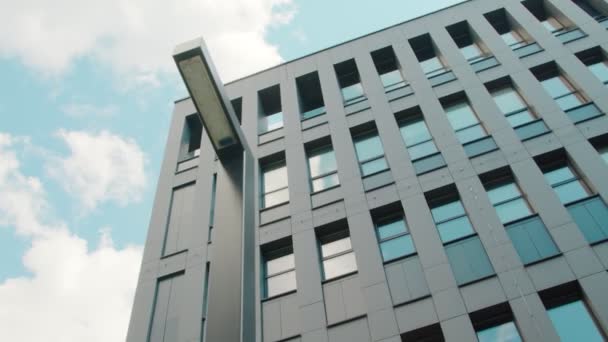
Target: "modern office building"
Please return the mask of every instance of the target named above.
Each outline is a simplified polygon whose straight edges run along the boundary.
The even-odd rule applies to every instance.
[[[176,101],[155,201],[127,341],[287,342],[510,341],[605,341],[608,330],[608,172],[608,3],[601,0],[471,0],[355,39],[226,84],[218,83],[211,62],[197,40],[178,47],[174,57],[192,97]]]

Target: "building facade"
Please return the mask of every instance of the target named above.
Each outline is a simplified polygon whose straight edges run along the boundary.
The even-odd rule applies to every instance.
[[[608,330],[608,153],[608,17],[608,4],[600,0],[470,0],[301,58],[224,85],[255,163],[236,178],[224,161],[218,160],[190,98],[176,101],[152,215],[127,341],[264,341],[356,342],[361,341],[605,341]],[[242,201],[249,188],[255,199]]]

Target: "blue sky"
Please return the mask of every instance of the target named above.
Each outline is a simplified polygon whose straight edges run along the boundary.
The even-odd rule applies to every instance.
[[[171,61],[172,45],[204,34],[223,79],[230,80],[356,37],[460,1],[440,0],[422,2],[390,0],[379,1],[263,0],[258,1],[236,0],[224,4],[185,2],[161,8],[141,0],[126,3],[112,0],[93,5],[67,0],[23,4],[0,0],[4,3],[0,21],[12,29],[0,34],[0,205],[0,300],[3,304],[0,317],[14,316],[10,304],[27,308],[23,302],[36,293],[45,292],[50,307],[56,294],[72,296],[73,304],[67,300],[66,311],[76,309],[85,287],[109,279],[124,279],[123,288],[107,283],[108,295],[122,299],[121,303],[96,313],[85,312],[80,320],[103,321],[95,326],[101,333],[89,327],[92,335],[77,330],[65,340],[113,341],[124,335],[136,279],[134,275],[138,269],[169,124],[173,100],[186,95]],[[13,341],[29,341],[51,336],[75,322],[69,312],[41,326],[40,332],[25,333],[9,321],[0,318],[0,330],[12,332]],[[39,302],[30,304],[33,311],[41,311]],[[116,316],[115,322],[108,322],[103,315]],[[130,175],[121,181],[120,173]],[[91,161],[86,154],[98,157]]]

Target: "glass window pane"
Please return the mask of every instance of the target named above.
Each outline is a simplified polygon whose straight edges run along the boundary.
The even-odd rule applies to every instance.
[[[363,164],[361,165],[363,176],[371,175],[372,174],[388,169],[388,166],[386,162],[385,158],[381,158]]]
[[[407,228],[403,219],[398,220],[383,224],[379,224],[377,227],[377,234],[379,239],[384,239],[398,234],[408,232]]]
[[[391,260],[407,255],[414,253],[415,249],[411,236],[409,234],[397,238],[386,241],[381,243],[381,250],[383,259],[385,262]]]
[[[546,91],[554,98],[569,93],[574,90],[565,81],[562,77],[556,76],[551,78],[541,81],[541,83]]]
[[[576,177],[575,176],[572,170],[567,166],[563,166],[563,167],[544,173],[545,177],[551,186],[561,182],[568,180],[574,179]]]
[[[496,326],[483,330],[477,332],[477,337],[479,342],[521,342],[522,340],[514,323],[512,322],[509,322]]]
[[[340,256],[323,261],[324,279],[329,279],[345,274],[356,271],[357,267],[355,256],[353,252],[351,252]]]
[[[485,131],[481,125],[476,125],[456,132],[456,134],[460,142],[463,144],[479,139],[486,136],[486,132]]]
[[[588,194],[584,187],[581,185],[580,181],[574,181],[556,187],[554,188],[556,192],[562,203],[566,204],[583,198],[588,197]]]
[[[604,83],[608,83],[608,66],[605,61],[601,61],[603,62],[596,63],[588,66],[589,70],[601,81]]]
[[[563,28],[563,25],[553,17],[546,17],[548,18],[541,22],[544,27],[551,32],[554,32]]]
[[[267,277],[266,296],[270,297],[296,289],[296,275],[295,270],[290,272],[289,272],[272,277],[268,278]]]
[[[439,206],[431,209],[431,212],[435,223],[436,223],[455,217],[460,216],[465,214],[464,208],[459,200],[443,205]]]
[[[494,273],[493,269],[486,252],[481,243],[479,237],[474,236],[462,241],[447,245],[445,250],[458,285],[460,285],[488,276]]]
[[[560,98],[556,100],[556,102],[560,108],[564,111],[566,111],[573,108],[581,105],[586,102],[581,99],[579,95],[575,93],[576,94],[571,94]]]
[[[289,192],[287,188],[285,188],[285,189],[266,194],[265,194],[263,199],[264,199],[263,207],[269,207],[282,203],[289,201]]]
[[[524,111],[508,116],[507,119],[512,127],[517,127],[524,124],[535,120],[535,118],[528,110],[524,110]]]
[[[262,132],[266,132],[269,131],[283,127],[283,114],[282,112],[278,112],[270,115],[265,116],[262,120],[263,120],[263,123]]]
[[[447,117],[451,124],[454,130],[458,130],[471,125],[479,123],[479,122],[468,102],[464,101],[459,103],[452,105],[446,108]]]
[[[512,183],[505,184],[501,186],[491,189],[487,191],[489,197],[492,204],[494,204],[510,199],[521,196],[521,192],[515,183],[511,182]]]
[[[379,136],[375,132],[374,134],[359,138],[357,137],[355,141],[355,147],[357,155],[359,161],[364,161],[384,154],[383,149]]]
[[[349,236],[338,240],[322,244],[321,247],[321,252],[323,257],[327,257],[338,253],[346,251],[351,249],[351,241]]]
[[[389,72],[388,72],[381,75],[380,76],[382,83],[385,88],[403,82],[403,78],[399,70],[394,70]]]
[[[326,189],[330,188],[334,186],[339,185],[339,180],[338,175],[339,174],[335,173],[324,177],[313,180],[312,183],[313,192],[317,192]]]
[[[549,316],[562,342],[576,342],[580,341],[591,342],[602,342],[604,340],[585,305],[581,300],[556,307],[547,311]]]
[[[506,87],[492,93],[495,102],[502,112],[504,114],[506,114],[521,110],[527,107],[526,104],[518,93],[511,87]]]
[[[606,163],[608,163],[608,147],[602,147],[604,148],[600,148],[599,152],[601,156]]]
[[[330,148],[329,148],[314,152],[309,158],[309,169],[311,177],[315,177],[322,174],[335,171],[336,169],[336,162],[334,150]]]
[[[472,226],[467,216],[463,216],[463,217],[445,222],[438,225],[437,226],[441,239],[443,243],[447,243],[454,240],[474,233]]]
[[[434,142],[432,141],[426,141],[428,142],[424,143],[411,147],[408,148],[408,152],[411,160],[415,160],[429,155],[438,152],[438,151]]]
[[[295,267],[294,258],[294,254],[289,254],[284,256],[272,259],[266,262],[266,272],[267,276],[269,276]]]
[[[425,141],[430,140],[431,136],[424,121],[421,120],[416,122],[410,123],[401,127],[400,129],[402,137],[407,146],[409,146]]]
[[[438,57],[433,57],[424,61],[420,62],[420,65],[424,73],[425,73],[428,77],[430,73],[439,69],[443,69],[443,66],[441,62]]]
[[[357,83],[350,86],[345,87],[341,89],[342,95],[345,103],[346,102],[361,97],[365,96],[364,95],[363,89],[361,83]]]
[[[278,167],[265,170],[263,174],[263,179],[264,193],[279,189],[287,186],[287,170],[285,165],[283,165]]]
[[[496,211],[498,216],[502,224],[509,222],[531,215],[532,213],[524,198],[519,199],[504,203],[500,205],[496,206]]]
[[[473,44],[460,48],[460,50],[467,61],[468,60],[472,60],[477,58],[481,56],[482,55],[482,51],[481,50],[477,44],[473,43]]]
[[[513,31],[508,31],[510,32],[503,33],[501,36],[503,40],[507,45],[512,46],[523,41],[523,40],[517,33]]]

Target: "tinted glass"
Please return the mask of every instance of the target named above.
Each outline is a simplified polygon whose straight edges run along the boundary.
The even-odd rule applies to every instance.
[[[516,128],[516,132],[519,137],[523,140],[538,136],[545,133],[549,131],[543,120],[539,120],[532,123],[525,125],[520,126]]]
[[[541,83],[546,91],[554,98],[569,93],[573,90],[567,82],[561,77],[556,76],[551,78],[541,81]]]
[[[342,252],[352,249],[351,244],[350,237],[346,237],[338,240],[322,244],[321,248],[322,256],[326,257]]]
[[[403,219],[398,220],[394,221],[377,225],[377,234],[379,239],[384,239],[398,234],[407,232],[407,228]]]
[[[554,185],[558,183],[576,178],[575,175],[568,165],[563,167],[547,172],[544,174],[546,178],[550,185]]]
[[[508,226],[507,232],[515,248],[523,263],[528,264],[560,253],[539,217],[533,217],[533,218]]]
[[[532,214],[532,212],[526,202],[523,198],[519,198],[519,199],[504,203],[499,205],[495,207],[496,211],[501,223],[505,223],[514,221],[521,218],[528,216]]]
[[[460,48],[460,50],[465,58],[465,59],[470,60],[476,59],[482,55],[482,51],[476,43]]]
[[[263,174],[263,179],[264,191],[265,193],[273,191],[287,186],[287,170],[285,164],[277,167],[266,169]]]
[[[512,322],[509,322],[496,326],[483,330],[477,332],[477,337],[479,342],[521,342],[522,340],[514,323]]]
[[[327,173],[332,172],[336,170],[336,162],[334,150],[330,148],[326,148],[313,152],[309,158],[309,169],[311,177],[315,177]]]
[[[410,235],[405,235],[400,237],[386,241],[381,243],[381,249],[383,260],[387,261],[407,255],[411,254],[415,252],[415,250],[412,239]]]
[[[509,183],[498,187],[496,187],[487,191],[489,197],[492,204],[496,204],[503,201],[517,197],[521,197],[521,192],[515,183]]]
[[[512,127],[516,127],[532,121],[535,120],[534,116],[527,110],[511,115],[507,117],[508,122],[509,122]]]
[[[266,116],[262,119],[263,123],[262,132],[266,132],[269,131],[283,127],[283,112],[279,112]]]
[[[601,156],[606,163],[608,163],[608,147],[604,147],[600,149],[599,152]]]
[[[423,70],[423,72],[428,75],[426,76],[431,76],[430,73],[439,69],[443,69],[443,66],[441,62],[438,57],[434,57],[421,62],[420,61],[420,65]]]
[[[355,143],[355,147],[356,151],[359,161],[364,161],[378,156],[383,155],[383,150],[380,138],[377,134],[372,134],[361,138],[357,137]]]
[[[454,219],[437,225],[440,236],[443,243],[447,243],[449,242],[474,233],[472,226],[467,216],[464,216],[457,219]]]
[[[390,86],[396,84],[403,82],[403,79],[401,74],[399,70],[394,70],[387,73],[380,75],[381,80],[385,88]]]
[[[589,243],[594,243],[608,238],[608,208],[601,198],[595,197],[567,207],[577,225],[583,233]]]
[[[459,200],[430,209],[433,217],[433,218],[436,223],[452,218],[459,216],[461,216],[465,214],[464,208]]]
[[[455,276],[458,286],[493,274],[494,272],[485,250],[477,236],[472,237],[446,246],[446,253]]]
[[[264,207],[268,207],[289,201],[289,192],[287,188],[285,188],[285,189],[266,194],[264,196]]]
[[[400,128],[401,134],[407,146],[411,146],[424,141],[430,140],[431,136],[424,121],[420,120],[403,126]]]
[[[601,61],[603,62],[596,63],[588,66],[589,70],[601,81],[604,83],[608,83],[608,66],[605,61]]]
[[[364,176],[370,175],[384,170],[388,169],[388,166],[386,162],[385,158],[381,158],[362,164],[361,167],[363,175]]]
[[[489,136],[480,140],[464,145],[465,152],[469,158],[472,158],[482,154],[496,150],[498,148],[495,142],[491,136]]]
[[[508,31],[510,32],[503,33],[501,36],[503,40],[507,45],[511,46],[515,45],[523,40],[517,33],[513,31]]]
[[[604,340],[585,305],[582,301],[580,300],[567,304],[548,310],[549,316],[562,342],[576,342],[580,341],[591,342],[603,342]]]
[[[476,124],[479,122],[477,118],[473,112],[468,102],[461,102],[456,104],[452,105],[446,108],[447,115],[450,122],[454,130],[458,130],[471,125]]]
[[[266,272],[268,276],[284,271],[291,269],[295,267],[294,258],[293,254],[289,254],[284,256],[272,259],[266,262]]]
[[[497,105],[499,107],[503,114],[506,114],[524,109],[526,108],[526,104],[516,91],[511,87],[507,87],[496,91],[492,93],[493,98]]]
[[[433,141],[427,141],[427,142],[411,147],[408,148],[408,152],[412,160],[415,160],[428,155],[438,152],[437,148]]]
[[[555,187],[554,189],[560,199],[561,202],[565,204],[587,197],[588,197],[588,194],[584,187],[581,185],[580,181],[574,181]]]
[[[547,19],[541,22],[544,27],[551,32],[554,32],[564,27],[553,17],[548,17]]]
[[[412,163],[415,169],[417,174],[424,173],[445,166],[445,161],[440,153],[435,154],[435,155],[417,160]]]
[[[456,132],[459,141],[463,144],[479,139],[487,135],[485,131],[481,125],[476,125]]]
[[[339,185],[339,180],[338,175],[339,174],[335,173],[330,175],[313,180],[312,183],[313,192],[315,192],[330,188],[334,186]]]
[[[296,289],[296,275],[295,271],[291,271],[283,274],[278,275],[273,277],[267,278],[267,282],[266,293],[267,297],[270,297]]]
[[[354,253],[351,252],[346,254],[323,261],[324,273],[324,278],[329,279],[345,274],[352,272],[357,270],[357,267]]]
[[[341,89],[342,95],[345,102],[364,96],[363,88],[362,87],[360,83],[357,83],[352,85]]]
[[[578,94],[572,94],[556,99],[556,102],[561,109],[565,111],[581,105],[585,103],[582,99]]]

